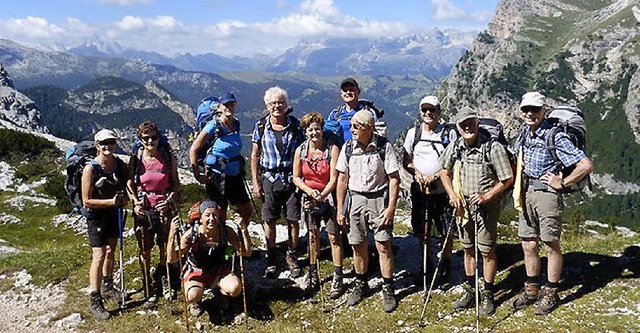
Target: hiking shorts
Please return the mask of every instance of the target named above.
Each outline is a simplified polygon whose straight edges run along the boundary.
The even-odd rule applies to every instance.
[[[501,205],[500,200],[493,200],[482,205],[481,205],[477,215],[478,217],[478,247],[481,253],[487,253],[496,248],[497,234],[497,222],[500,215]],[[474,222],[475,214],[472,207],[469,215],[469,219],[460,219],[458,224],[460,239],[462,245],[464,249],[474,248],[475,237]]]
[[[428,229],[432,230],[434,224],[440,236],[445,236],[449,225],[453,222],[453,216],[454,210],[449,204],[449,200],[446,193],[426,194],[420,190],[416,182],[413,182],[411,186],[411,199],[412,205],[411,218],[411,222],[413,233],[416,237],[422,238],[424,235],[425,218],[428,217]]]
[[[518,236],[522,238],[539,238],[544,242],[559,241],[561,236],[562,222],[561,217],[564,205],[563,198],[561,194],[544,191],[535,191],[530,186],[525,194],[523,211],[519,215],[519,219]]]
[[[136,237],[139,248],[149,252],[153,248],[154,244],[163,247],[167,243],[171,218],[170,216],[162,218],[157,210],[147,210],[144,215],[134,217],[134,224]],[[155,236],[155,244],[154,241],[154,234]]]
[[[213,287],[217,286],[220,280],[232,272],[231,267],[229,266],[224,266],[213,272],[206,272],[199,268],[192,268],[188,273],[183,279],[183,282],[195,281],[203,284],[205,288]]]
[[[375,241],[382,242],[392,240],[393,224],[386,226],[382,225],[383,220],[381,216],[386,207],[386,201],[384,196],[368,198],[361,194],[352,192],[349,203],[348,212],[349,227],[348,236],[349,244],[354,245],[360,244],[367,241],[369,229],[373,230]]]
[[[263,178],[264,201],[262,207],[262,216],[264,221],[269,222],[279,219],[283,209],[285,213],[285,218],[289,221],[299,221],[301,208],[300,197],[296,192],[294,186],[291,184],[284,184],[281,180],[277,180],[272,184],[268,179]]]
[[[207,195],[209,199],[218,203],[223,210],[227,211],[229,204],[236,206],[241,204],[250,203],[250,198],[248,194],[247,189],[244,184],[243,173],[233,176],[225,175],[225,193],[223,194],[218,184],[210,179],[206,186]]]
[[[315,227],[320,229],[322,221],[326,222],[325,223],[325,228],[328,234],[334,235],[339,232],[339,226],[336,222],[336,210],[334,206],[330,205],[328,201],[322,203],[317,210],[313,210],[311,213]]]
[[[93,209],[85,214],[87,221],[87,229],[89,245],[92,247],[103,247],[107,245],[107,239],[115,239],[119,237],[118,213],[117,208],[113,208],[97,209]],[[124,228],[124,220],[123,224],[122,228]]]

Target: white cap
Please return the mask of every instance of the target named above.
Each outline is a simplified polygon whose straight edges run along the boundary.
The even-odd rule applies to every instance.
[[[527,106],[542,107],[545,103],[545,96],[538,92],[527,92],[522,96],[522,100],[520,104],[520,108],[522,109],[522,108]]]
[[[95,142],[98,142],[110,139],[117,139],[117,137],[113,131],[111,131],[113,130],[103,129],[101,130],[95,134],[94,138]]]
[[[433,106],[436,107],[440,106],[439,100],[436,96],[430,95],[429,96],[425,96],[420,102],[419,107],[420,107],[425,104],[428,104]]]

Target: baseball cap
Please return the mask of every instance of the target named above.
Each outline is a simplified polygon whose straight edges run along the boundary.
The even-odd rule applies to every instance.
[[[220,97],[219,102],[223,104],[225,104],[231,102],[237,102],[237,101],[233,93],[229,92],[226,92],[225,94]]]
[[[471,119],[478,118],[478,116],[476,112],[470,109],[463,111],[460,113],[456,122],[456,124],[459,124],[465,121],[466,120]]]
[[[94,135],[94,140],[95,142],[99,142],[111,139],[117,139],[117,137],[113,131],[108,129],[102,129]]]
[[[347,85],[354,86],[357,88],[359,88],[357,81],[353,78],[350,78],[350,77],[341,81],[340,86],[341,89],[345,86]]]
[[[522,108],[527,106],[542,107],[545,103],[545,96],[538,92],[527,92],[522,96],[522,100],[520,104],[520,108],[522,109]]]
[[[436,96],[431,95],[423,97],[419,104],[419,107],[422,107],[422,105],[427,104],[437,107],[440,105],[439,100]]]

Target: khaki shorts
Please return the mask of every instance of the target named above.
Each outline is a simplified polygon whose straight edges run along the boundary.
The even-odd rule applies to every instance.
[[[369,229],[373,230],[374,234],[374,240],[380,242],[388,241],[392,239],[393,225],[382,227],[383,220],[380,216],[386,207],[385,198],[382,196],[375,198],[368,198],[360,194],[352,193],[351,200],[348,209],[349,226],[348,236],[349,244],[354,245],[361,244],[367,240]]]
[[[519,216],[519,221],[518,236],[522,238],[539,238],[544,242],[559,241],[561,236],[562,222],[561,216],[564,205],[563,198],[561,194],[544,191],[535,191],[530,187],[525,194],[525,200],[523,210]]]
[[[497,222],[500,214],[501,204],[500,199],[495,199],[488,203],[481,205],[477,215],[478,219],[478,247],[481,253],[488,253],[496,247],[497,233]],[[475,240],[475,231],[474,224],[475,214],[473,209],[471,208],[469,221],[458,219],[458,223],[461,245],[466,249],[473,248]]]

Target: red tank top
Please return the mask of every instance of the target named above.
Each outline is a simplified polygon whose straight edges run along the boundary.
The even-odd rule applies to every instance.
[[[324,189],[330,178],[330,164],[329,160],[323,157],[316,159],[309,159],[309,151],[306,158],[302,162],[302,174],[304,178],[304,183],[313,189],[320,191]],[[325,148],[330,150],[330,147]]]
[[[145,206],[149,205],[147,208],[155,207],[160,200],[164,200],[167,196],[167,193],[170,189],[170,180],[169,167],[161,156],[156,156],[156,160],[150,161],[146,161],[143,156],[141,159],[140,171],[140,180],[139,189],[146,194]]]

